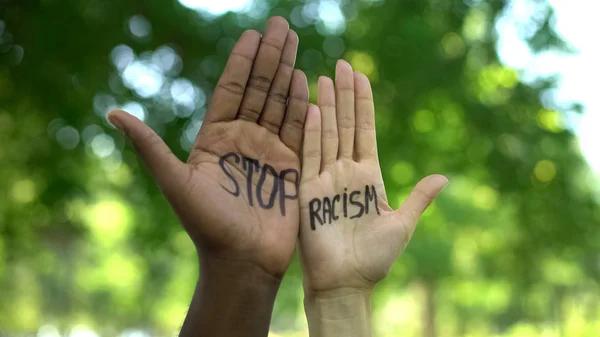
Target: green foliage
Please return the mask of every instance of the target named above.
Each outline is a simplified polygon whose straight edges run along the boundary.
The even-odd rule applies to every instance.
[[[344,1],[345,29],[341,35],[330,35],[323,23],[303,22],[301,11],[307,1],[256,1],[249,12],[208,18],[173,1],[143,0],[125,1],[41,0],[37,1],[0,1],[0,230],[0,334],[34,332],[43,324],[52,324],[64,332],[82,323],[104,335],[114,335],[126,328],[139,328],[161,335],[169,334],[181,324],[196,281],[197,265],[194,249],[162,195],[129,147],[104,118],[109,108],[123,105],[145,114],[146,120],[183,160],[202,120],[204,108],[234,42],[244,29],[261,27],[269,15],[284,15],[301,37],[297,65],[308,74],[313,101],[318,75],[333,75],[335,61],[341,56],[372,79],[375,97],[380,160],[390,200],[397,207],[420,177],[433,173],[447,174],[453,182],[425,214],[406,252],[377,289],[373,303],[378,336],[464,336],[541,336],[545,331],[566,336],[591,336],[600,331],[598,252],[600,248],[600,208],[594,197],[594,178],[578,151],[575,136],[565,128],[561,113],[543,108],[538,97],[545,86],[525,86],[515,71],[500,64],[495,53],[493,22],[506,4],[502,1],[429,0],[425,1]],[[300,267],[296,260],[286,275],[274,310],[273,331],[304,330]],[[529,42],[538,50],[565,46],[549,28],[549,10]],[[135,55],[143,73],[156,72],[164,85],[153,93],[150,80],[128,84],[126,71],[134,72],[129,55]],[[196,93],[192,103],[176,98],[187,90]],[[425,328],[435,322],[437,330]]]

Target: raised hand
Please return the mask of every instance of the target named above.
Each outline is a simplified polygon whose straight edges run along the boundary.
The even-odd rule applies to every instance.
[[[138,154],[148,167],[197,247],[200,258],[202,279],[186,322],[188,327],[201,326],[204,331],[186,330],[191,334],[236,335],[228,329],[232,328],[241,334],[254,335],[249,331],[266,331],[272,307],[260,308],[273,299],[280,280],[289,264],[295,247],[298,232],[299,212],[297,188],[300,168],[299,154],[308,98],[308,89],[305,75],[294,67],[299,37],[280,16],[270,19],[263,36],[255,31],[245,31],[235,46],[214,92],[212,102],[186,164],[178,160],[158,135],[136,118],[122,111],[112,111],[109,116],[111,122],[131,140]],[[215,306],[222,308],[239,308],[242,317],[232,317],[237,323],[222,321],[223,315]],[[244,303],[249,307],[236,307],[237,300],[227,303],[227,298],[247,297]],[[248,289],[248,293],[241,293],[236,289],[257,285],[259,289]],[[203,323],[193,323],[195,314],[203,317]],[[207,325],[220,323],[220,328],[210,330]],[[259,320],[254,316],[262,310],[265,314]],[[252,306],[252,297],[256,300],[258,308]]]
[[[303,166],[300,189],[301,224],[300,233],[300,248],[303,267],[305,291],[312,294],[323,294],[333,290],[343,293],[343,289],[370,290],[379,281],[385,277],[392,265],[409,241],[421,214],[448,182],[445,177],[438,175],[429,176],[420,181],[399,209],[395,211],[389,206],[378,161],[374,120],[374,108],[372,92],[368,78],[360,73],[355,73],[347,62],[339,61],[336,68],[335,85],[331,79],[324,77],[319,78],[318,106],[309,105],[303,147]]]

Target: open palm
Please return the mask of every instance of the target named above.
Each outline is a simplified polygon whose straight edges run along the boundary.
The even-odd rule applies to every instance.
[[[447,183],[447,179],[439,175],[430,176],[422,180],[399,209],[395,211],[388,205],[377,155],[374,121],[374,108],[370,83],[365,75],[353,72],[351,67],[346,61],[339,61],[336,70],[336,83],[326,77],[319,78],[318,106],[309,105],[303,147],[303,168],[300,187],[301,223],[300,232],[300,248],[306,287],[311,291],[319,292],[343,288],[370,289],[387,274],[393,263],[409,241],[420,215]]]
[[[296,241],[299,221],[297,191],[300,167],[299,154],[308,97],[307,81],[303,73],[293,69],[298,45],[298,37],[283,18],[275,17],[269,21],[263,37],[257,31],[246,31],[234,47],[225,69],[214,92],[212,102],[186,164],[178,160],[158,135],[136,118],[122,111],[111,111],[110,120],[130,138],[138,153],[149,169],[198,248],[201,258],[253,263],[275,277],[281,277],[289,265]]]

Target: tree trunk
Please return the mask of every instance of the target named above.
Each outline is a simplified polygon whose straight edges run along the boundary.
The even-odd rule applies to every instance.
[[[434,282],[430,281],[425,281],[423,289],[424,289],[424,302],[422,318],[423,337],[437,337],[436,322],[435,292],[435,286]]]

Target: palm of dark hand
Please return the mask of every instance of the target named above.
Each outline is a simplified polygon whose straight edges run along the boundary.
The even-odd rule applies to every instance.
[[[299,154],[308,98],[308,87],[305,75],[301,71],[293,69],[298,43],[298,36],[281,16],[270,19],[263,37],[257,31],[246,31],[235,45],[222,75],[213,94],[212,101],[187,163],[180,162],[156,133],[136,118],[121,111],[113,111],[109,116],[112,122],[130,138],[139,155],[148,167],[197,247],[202,260],[229,260],[233,262],[249,262],[276,277],[282,277],[292,257],[298,230],[298,218],[297,183],[299,179]]]
[[[184,206],[182,222],[195,242],[204,242],[203,247],[210,247],[207,253],[224,258],[238,259],[243,258],[264,264],[263,268],[274,268],[273,272],[285,271],[295,246],[299,223],[297,185],[299,178],[300,164],[298,155],[281,141],[279,137],[260,125],[243,120],[237,120],[229,122],[218,123],[207,125],[200,134],[197,144],[188,161],[190,172],[189,181],[186,185],[187,198],[191,204]]]

